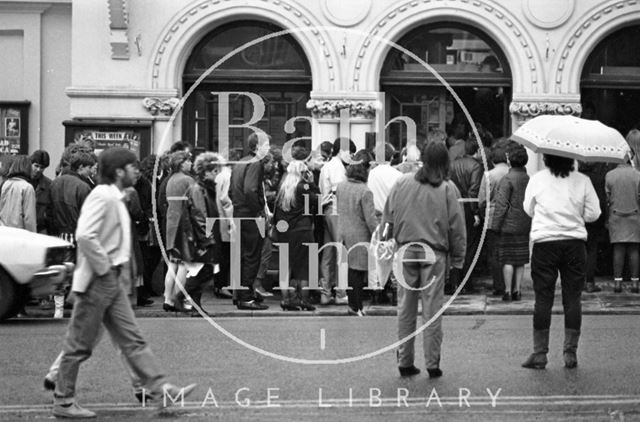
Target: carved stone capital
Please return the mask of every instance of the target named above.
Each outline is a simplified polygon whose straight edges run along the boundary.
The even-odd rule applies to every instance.
[[[382,109],[380,101],[370,100],[309,100],[306,105],[314,118],[339,118],[341,110],[348,109],[350,117],[368,119],[372,119],[376,116],[376,111]]]
[[[567,115],[580,116],[582,112],[582,107],[580,103],[539,102],[515,102],[515,101],[510,104],[509,109],[510,113],[520,122],[524,122],[539,115]]]
[[[174,97],[170,98],[145,97],[142,102],[143,107],[147,109],[151,115],[156,115],[161,114],[167,116],[171,115],[175,109],[178,105],[180,100]]]

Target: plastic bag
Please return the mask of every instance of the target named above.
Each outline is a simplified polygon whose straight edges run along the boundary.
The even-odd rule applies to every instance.
[[[392,271],[393,264],[396,248],[396,241],[393,239],[385,241],[382,240],[381,227],[380,224],[373,233],[371,238],[370,247],[370,253],[375,259],[375,272],[376,278],[374,286],[369,285],[369,288],[378,289],[383,289]]]

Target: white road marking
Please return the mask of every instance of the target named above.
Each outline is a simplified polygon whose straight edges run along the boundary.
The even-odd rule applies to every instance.
[[[320,348],[321,350],[325,350],[326,342],[326,337],[325,339],[326,334],[325,330],[323,327],[320,331]]]
[[[631,405],[640,405],[640,396],[624,395],[585,395],[578,396],[498,396],[495,408],[488,397],[472,396],[467,399],[471,407],[461,406],[458,396],[439,397],[443,407],[438,406],[436,401],[432,401],[429,408],[446,410],[453,409],[472,411],[496,409],[494,411],[513,411],[515,407],[522,408],[526,412],[549,412],[549,407],[560,406],[583,407],[594,406]],[[387,397],[380,397],[381,406],[371,406],[369,398],[345,398],[341,399],[323,398],[321,403],[330,405],[334,408],[372,408],[376,407],[391,408],[407,408],[403,405],[399,407],[397,398],[391,394]],[[93,410],[108,411],[157,410],[155,406],[150,405],[144,408],[139,404],[125,403],[83,403],[84,406]],[[32,405],[0,405],[0,414],[35,413],[51,411],[52,405],[34,404]],[[279,409],[288,408],[318,408],[318,399],[290,400],[278,399]],[[172,406],[166,409],[189,410],[206,409],[210,410],[216,408],[210,401],[202,408],[202,401],[186,401],[184,406]],[[409,408],[416,407],[424,408],[428,397],[410,397],[406,399]],[[252,400],[247,409],[270,408],[266,400]],[[217,401],[220,409],[227,409],[232,408],[245,409],[233,401]],[[547,409],[534,409],[543,407]]]

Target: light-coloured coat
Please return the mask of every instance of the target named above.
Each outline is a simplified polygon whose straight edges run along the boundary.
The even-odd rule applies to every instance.
[[[123,232],[131,229],[131,222],[122,199],[122,195],[118,196],[113,185],[99,185],[89,194],[82,207],[76,232],[77,250],[77,263],[72,282],[72,292],[85,292],[92,281],[95,277],[107,274],[113,265],[123,264],[122,260],[130,258],[130,234]]]
[[[0,192],[0,225],[28,230],[36,233],[37,222],[36,213],[36,197],[34,188],[26,181],[16,176],[5,181]]]

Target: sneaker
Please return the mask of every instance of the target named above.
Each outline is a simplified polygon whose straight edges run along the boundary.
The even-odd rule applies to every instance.
[[[326,306],[334,304],[334,298],[330,296],[322,295],[320,300],[320,304],[323,306]]]
[[[348,297],[344,296],[346,297],[336,297],[335,300],[335,304],[338,305],[348,305]]]
[[[74,403],[67,405],[58,404],[54,404],[53,411],[53,415],[56,417],[63,418],[76,419],[95,418],[97,415],[93,412],[83,408],[74,402]]]
[[[56,309],[54,312],[53,318],[56,319],[62,319],[64,316],[63,310],[61,309]]]

